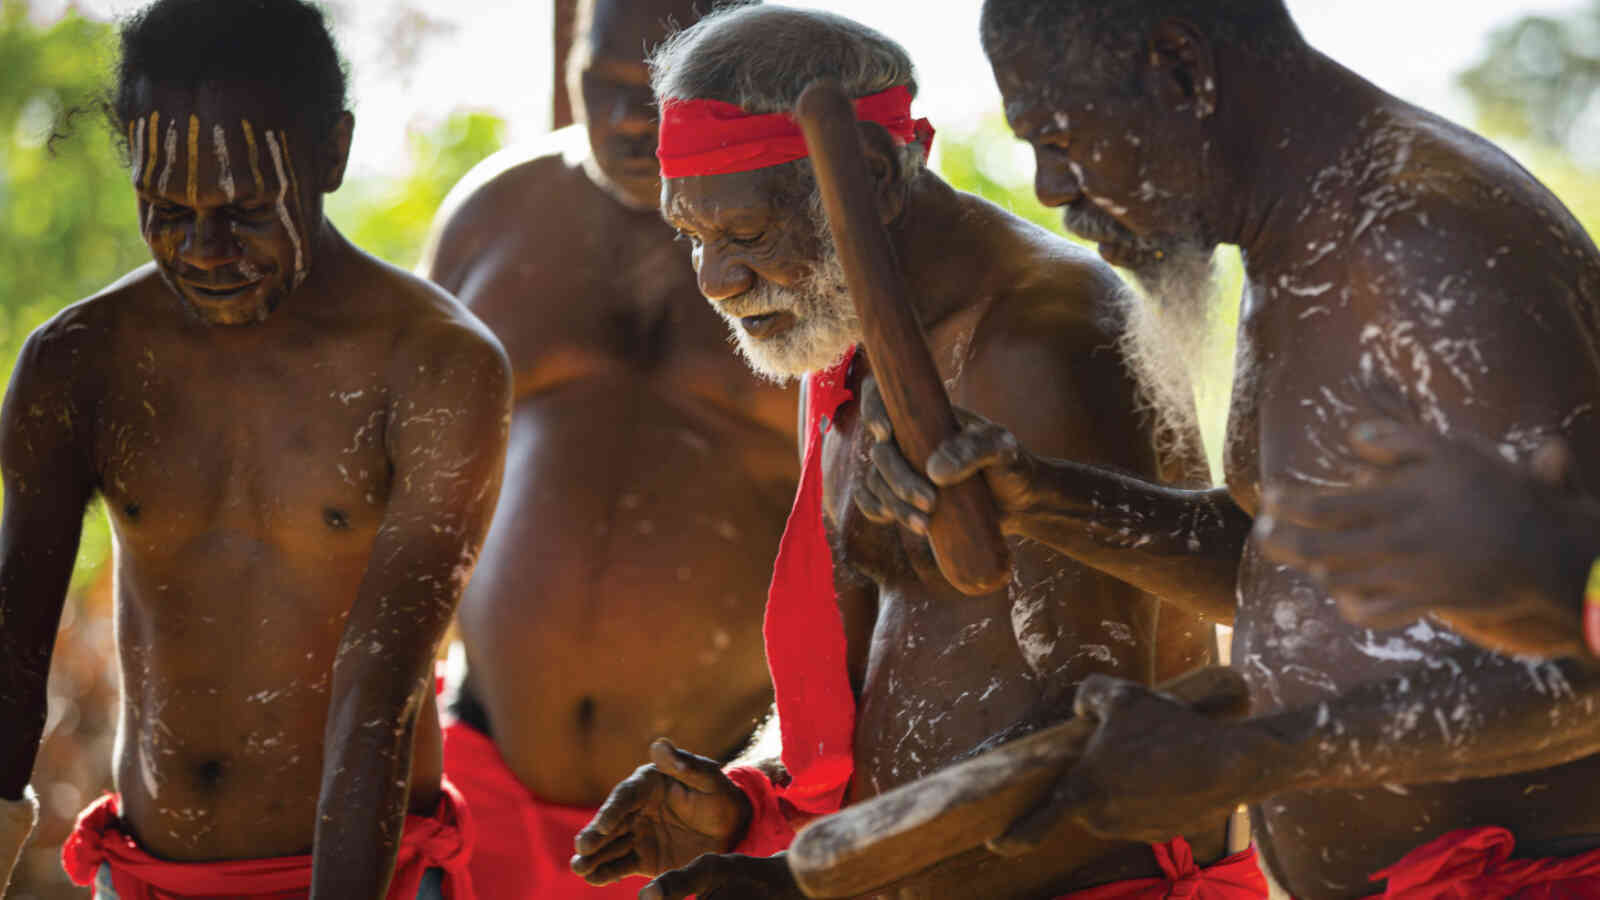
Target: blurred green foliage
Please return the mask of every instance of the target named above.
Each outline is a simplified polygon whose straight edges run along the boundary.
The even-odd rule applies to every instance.
[[[1480,60],[1460,76],[1460,82],[1474,99],[1480,124],[1493,133],[1509,137],[1529,138],[1575,151],[1589,163],[1600,162],[1600,109],[1594,101],[1600,88],[1600,0],[1559,15],[1527,15],[1493,31]]]

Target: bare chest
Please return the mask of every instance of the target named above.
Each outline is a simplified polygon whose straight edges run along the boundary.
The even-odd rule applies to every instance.
[[[223,541],[260,541],[287,551],[316,549],[375,532],[389,494],[390,469],[384,441],[388,418],[388,394],[378,373],[329,355],[192,355],[154,346],[135,353],[111,383],[94,425],[94,463],[108,510],[125,550],[144,556],[175,556]]]

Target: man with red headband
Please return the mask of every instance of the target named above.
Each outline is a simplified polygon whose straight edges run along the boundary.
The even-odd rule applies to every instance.
[[[834,15],[756,6],[717,14],[674,37],[653,56],[653,85],[662,108],[663,215],[689,240],[701,290],[728,323],[749,365],[776,380],[807,375],[801,486],[783,538],[768,600],[765,635],[783,737],[782,759],[731,770],[658,741],[649,764],[619,785],[578,841],[574,869],[599,884],[634,873],[661,874],[640,897],[798,897],[780,852],[802,822],[934,772],[989,740],[1062,718],[1076,682],[1094,672],[1115,672],[1149,682],[1156,674],[1158,600],[1036,545],[1014,544],[1010,587],[983,597],[962,596],[941,576],[924,540],[905,541],[882,510],[862,507],[873,435],[861,424],[863,411],[881,402],[874,391],[856,396],[872,367],[872,347],[856,348],[860,331],[819,203],[804,142],[786,112],[814,78],[836,76],[854,98],[876,196],[934,358],[954,399],[997,418],[1059,453],[1157,477],[1154,431],[1135,414],[1138,390],[1115,346],[1126,291],[1106,266],[1069,244],[947,184],[924,167],[933,129],[909,113],[917,84],[905,51],[881,34]],[[903,887],[917,895],[1036,898],[1113,885],[1127,897],[1191,881],[1205,898],[1266,896],[1252,852],[1226,859],[1223,816],[1207,826],[1157,844],[1099,841],[1074,828],[1063,829],[1038,853],[1005,861],[977,850]],[[1205,629],[1191,628],[1190,657],[1205,660]]]
[[[465,677],[448,691],[445,765],[482,824],[472,863],[475,884],[489,898],[634,897],[638,883],[593,889],[568,869],[573,839],[614,784],[632,770],[655,736],[668,731],[726,761],[742,749],[772,700],[759,634],[764,593],[796,478],[794,392],[753,376],[728,352],[723,327],[698,294],[692,270],[658,213],[655,110],[642,51],[665,38],[669,24],[695,20],[696,0],[586,0],[580,5],[569,90],[583,122],[538,143],[498,154],[470,173],[447,202],[423,269],[487,322],[507,348],[517,375],[505,494],[459,616],[468,664]]]

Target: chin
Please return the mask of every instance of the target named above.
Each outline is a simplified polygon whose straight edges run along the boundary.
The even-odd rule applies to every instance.
[[[843,344],[830,340],[824,340],[804,324],[798,324],[787,333],[773,338],[761,339],[750,336],[735,321],[732,325],[741,356],[755,373],[765,379],[781,385],[800,378],[810,372],[825,369],[837,362],[854,342],[846,340]]]

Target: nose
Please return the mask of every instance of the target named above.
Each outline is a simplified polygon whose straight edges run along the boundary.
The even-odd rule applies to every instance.
[[[1082,188],[1071,169],[1070,158],[1065,150],[1058,147],[1045,145],[1035,147],[1035,160],[1036,170],[1034,187],[1037,199],[1046,207],[1059,207],[1069,205],[1082,197]]]
[[[755,282],[755,275],[748,267],[730,260],[724,255],[706,247],[699,247],[694,254],[694,263],[700,290],[709,301],[718,302],[738,297],[751,289]]]
[[[642,94],[632,91],[619,91],[610,109],[609,122],[613,130],[624,135],[639,137],[652,134],[655,127],[655,116],[651,103],[652,97],[647,93]]]
[[[198,269],[208,271],[223,267],[237,261],[240,254],[240,247],[232,232],[230,223],[222,216],[214,212],[196,211],[179,252],[181,261]]]

